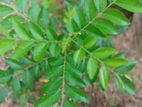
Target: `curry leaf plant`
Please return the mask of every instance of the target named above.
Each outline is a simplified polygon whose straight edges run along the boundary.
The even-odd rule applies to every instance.
[[[56,0],[0,0],[0,31],[1,35],[0,40],[0,55],[4,57],[8,65],[8,69],[0,71],[0,102],[2,103],[6,97],[16,99],[22,107],[26,106],[27,101],[35,107],[50,107],[54,106],[59,107],[79,107],[83,104],[89,104],[90,102],[88,90],[86,93],[86,87],[94,87],[93,84],[97,84],[103,92],[108,89],[109,82],[111,78],[119,91],[133,95],[134,95],[136,90],[131,78],[128,74],[138,62],[125,59],[125,55],[121,52],[117,52],[112,43],[111,37],[119,34],[129,27],[130,22],[123,12],[122,9],[126,10],[130,12],[138,13],[142,12],[142,4],[140,0],[68,0],[63,0],[61,4],[56,4]],[[8,92],[12,92],[12,95],[8,96]]]

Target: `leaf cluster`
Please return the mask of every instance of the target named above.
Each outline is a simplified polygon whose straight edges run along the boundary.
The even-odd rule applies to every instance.
[[[0,102],[4,101],[9,91],[13,92],[12,98],[19,98],[19,101],[22,107],[24,107],[27,102],[33,103],[35,107],[50,107],[54,105],[58,107],[79,107],[81,103],[89,104],[89,97],[84,87],[92,87],[95,82],[102,91],[108,89],[110,79],[114,80],[117,89],[122,92],[134,95],[136,90],[131,78],[127,75],[131,71],[137,63],[136,61],[127,60],[124,53],[120,52],[117,52],[112,43],[111,37],[119,34],[129,27],[130,23],[129,19],[125,15],[118,7],[134,13],[142,12],[142,3],[138,0],[78,0],[74,1],[70,0],[64,0],[64,7],[62,8],[56,6],[56,8],[53,7],[55,0],[42,0],[40,3],[36,0],[0,0],[0,33],[3,35],[0,39],[0,55],[4,56],[9,66],[6,70],[0,72],[0,84],[2,84],[0,90]],[[38,99],[33,95],[34,90],[39,93]]]

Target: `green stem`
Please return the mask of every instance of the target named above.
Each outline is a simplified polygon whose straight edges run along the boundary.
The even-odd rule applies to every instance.
[[[64,87],[65,89],[65,78],[66,68],[67,54],[65,49],[64,54],[64,65],[62,79],[62,84],[61,97],[61,107],[65,106],[64,105],[65,92]]]

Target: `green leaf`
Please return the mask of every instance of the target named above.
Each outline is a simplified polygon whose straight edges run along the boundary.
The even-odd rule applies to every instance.
[[[14,94],[16,95],[20,94],[22,88],[20,82],[20,80],[18,76],[14,76],[16,77],[13,77],[12,83],[11,83]]]
[[[24,13],[26,10],[26,6],[28,2],[28,0],[16,0],[16,6],[20,11],[20,12]]]
[[[136,88],[134,84],[131,79],[127,76],[125,76],[121,79],[124,81],[125,85],[125,90],[124,88],[125,92],[126,92],[131,95],[135,95],[136,91]]]
[[[2,55],[9,50],[12,49],[12,45],[13,46],[15,41],[12,39],[8,39],[4,38],[6,39],[0,39],[0,55]]]
[[[123,91],[125,87],[122,79],[121,80],[121,76],[116,73],[115,74],[115,83],[116,87],[118,90],[123,92]]]
[[[2,103],[4,101],[8,94],[8,88],[6,87],[4,87],[0,89],[0,103]]]
[[[26,105],[27,100],[26,95],[22,95],[21,97],[20,95],[20,107],[25,107]]]
[[[23,71],[23,79],[22,77],[23,83],[24,83],[26,88],[31,89],[33,89],[34,85],[33,83],[33,79],[32,75],[30,71],[26,70],[27,71]]]
[[[74,62],[77,63],[78,63],[84,59],[85,55],[85,51],[81,49],[80,49],[74,53],[74,57],[72,58],[74,58]]]
[[[67,69],[68,67],[65,78],[66,80],[67,81],[68,81],[70,85],[75,86],[85,87],[85,83],[83,79],[82,80],[82,75],[80,75],[80,72],[76,69],[70,68],[68,65]]]
[[[94,21],[94,25],[101,31],[106,34],[110,34],[114,35],[118,34],[118,31],[112,23],[108,20],[102,18],[98,18]]]
[[[124,14],[116,9],[112,8],[108,8],[104,13],[103,15],[109,20],[115,24],[125,26],[129,25],[131,23],[129,21]]]
[[[55,40],[57,36],[57,35],[54,29],[50,27],[49,26],[47,30],[46,31],[47,36],[48,34],[47,38],[50,40]]]
[[[8,32],[1,24],[0,27],[0,34],[5,35],[3,36],[8,36]]]
[[[79,26],[75,20],[71,20],[71,30],[72,32],[76,32],[79,31]]]
[[[9,4],[11,1],[12,0],[0,0],[0,2],[4,2]]]
[[[11,31],[13,28],[13,20],[17,20],[19,22],[23,22],[23,18],[20,16],[18,16],[14,14],[11,14],[9,15],[2,20],[1,21],[0,25],[4,27],[3,28],[9,31]]]
[[[87,72],[89,76],[89,77],[91,80],[94,79],[95,75],[96,76],[98,68],[98,64],[96,60],[90,57],[87,63]]]
[[[115,72],[118,74],[127,74],[129,72],[136,66],[137,62],[138,61],[129,61],[128,64],[121,66],[115,69]]]
[[[87,36],[84,41],[84,47],[87,48],[91,48],[94,44],[95,46],[96,41],[96,37],[94,36]]]
[[[108,86],[109,80],[109,73],[106,67],[102,65],[102,68],[101,66],[99,74],[100,80],[99,79],[101,87],[103,90],[106,90]]]
[[[0,4],[0,12],[1,10],[0,15],[0,19],[5,16],[11,13],[12,11],[13,13],[13,9],[7,6],[3,5]]]
[[[80,29],[84,27],[87,22],[84,11],[79,10],[81,9],[76,9],[76,14],[75,14],[76,16],[75,21],[76,19],[76,23],[77,21]],[[72,15],[71,14],[71,16],[72,16]]]
[[[64,103],[64,107],[78,107],[80,106],[76,104],[66,99],[65,99]]]
[[[79,89],[69,86],[66,85],[65,88],[65,92],[67,95],[68,96],[73,99],[80,102],[89,103],[89,101],[87,96],[85,92]]]
[[[28,33],[30,32],[28,32],[23,24],[16,20],[13,20],[12,25],[13,25],[13,29],[14,29],[18,37],[24,40],[28,40],[31,39],[31,34]]]
[[[48,14],[46,13],[48,13],[47,9],[43,8],[42,8],[40,13],[39,16],[39,20],[40,26],[45,29],[46,29],[48,24]]]
[[[31,41],[23,41],[19,44],[18,45],[14,51],[11,56],[12,59],[18,59],[22,57],[27,54],[28,50],[29,52],[32,47],[33,42]]]
[[[12,76],[10,72],[8,71],[0,71],[0,83],[3,83],[1,84],[8,82],[11,78]]]
[[[31,32],[33,37],[38,40],[43,39],[43,32],[39,25],[35,24],[36,23],[29,22],[29,28]]]
[[[93,56],[95,56],[97,58],[101,59],[106,58],[114,54],[116,51],[114,48],[100,48],[98,49],[93,52]]]
[[[115,4],[121,7],[122,8],[123,8],[131,12],[142,12],[142,3],[138,0],[130,0],[132,1],[128,0],[116,0],[116,3]]]
[[[43,59],[46,53],[47,49],[47,42],[40,42],[36,44],[34,49],[33,54],[35,61],[39,61]]]
[[[51,55],[55,57],[55,56],[59,56],[60,52],[61,52],[61,48],[58,44],[54,43],[55,44],[51,44],[50,48],[49,46],[49,50],[51,54]]]
[[[50,80],[40,88],[40,92],[43,93],[49,93],[58,89],[59,89],[62,83],[62,79],[57,77],[55,78],[57,79],[52,79]]]
[[[40,99],[36,101],[35,106],[33,107],[50,107],[58,101],[61,95],[61,93],[59,89],[58,91],[51,93],[48,94],[44,96],[40,97]]]
[[[32,0],[32,4],[30,8],[28,13],[29,17],[32,22],[37,22],[41,9],[37,0]]]
[[[32,74],[35,80],[38,81],[40,78],[40,73],[41,71],[38,64],[37,66],[33,67],[32,72]]]
[[[108,35],[106,35],[99,30],[99,29],[92,25],[89,25],[86,29],[86,33],[89,35],[93,35],[99,37],[103,37],[103,38],[107,36]]]
[[[90,0],[88,1],[89,9],[89,18],[92,19],[97,15],[97,11],[94,0]]]
[[[23,69],[22,64],[19,62],[15,60],[9,58],[9,59],[6,60],[8,64],[10,67],[11,68],[14,70],[19,70]]]
[[[127,93],[131,95],[135,95],[136,90],[135,86],[132,81],[128,76],[121,76],[117,74],[114,75],[116,75],[115,82],[117,89],[122,92]]]
[[[112,57],[114,58],[110,58],[104,61],[107,65],[113,67],[117,67],[128,64],[128,61],[122,58],[118,58]]]
[[[95,4],[97,9],[99,12],[104,10],[107,5],[107,0],[95,0]]]

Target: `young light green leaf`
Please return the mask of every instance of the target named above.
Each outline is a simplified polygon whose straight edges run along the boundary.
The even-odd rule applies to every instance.
[[[100,78],[99,79],[101,87],[103,90],[106,90],[108,86],[109,80],[109,74],[108,69],[104,66],[102,65],[100,69],[99,76]]]
[[[101,59],[106,58],[114,54],[116,51],[114,48],[101,48],[99,49],[98,49],[93,52],[93,56],[95,56],[97,58]]]
[[[138,0],[131,0],[131,3],[130,0],[116,0],[116,3],[115,4],[131,12],[142,12],[142,3]]]
[[[27,54],[28,50],[29,52],[32,47],[33,42],[31,41],[23,41],[19,44],[18,45],[14,51],[11,56],[12,59],[18,59],[22,57]]]
[[[87,63],[87,72],[89,76],[89,77],[91,80],[94,79],[95,75],[96,76],[98,68],[98,64],[96,60],[94,58],[90,57]]]
[[[103,15],[109,20],[115,24],[125,26],[129,25],[131,23],[129,21],[124,14],[116,9],[112,8],[108,8],[104,13]]]
[[[48,94],[44,96],[40,97],[40,99],[36,101],[35,106],[36,107],[50,107],[58,101],[61,95],[61,93],[59,89],[58,91],[51,93]]]
[[[79,89],[69,86],[66,85],[65,88],[65,93],[71,98],[75,100],[80,102],[89,103],[88,98],[85,92]]]
[[[36,44],[33,52],[33,56],[35,60],[35,61],[39,61],[43,59],[46,53],[47,49],[47,42],[40,42]]]
[[[115,58],[110,58],[104,61],[108,66],[117,67],[128,64],[128,61],[125,59],[121,58],[117,58],[113,57]]]
[[[6,39],[0,39],[0,55],[2,55],[9,50],[12,49],[13,44],[14,46],[15,41],[12,39],[8,39],[4,38]]]
[[[78,63],[83,60],[83,59],[85,56],[85,51],[81,49],[80,49],[74,53],[74,57],[72,58],[74,58],[74,62],[77,63]]]

